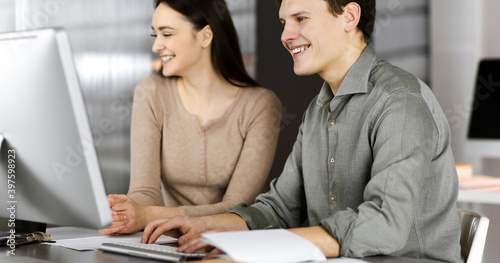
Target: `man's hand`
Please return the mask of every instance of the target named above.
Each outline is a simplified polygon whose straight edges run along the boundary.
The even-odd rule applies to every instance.
[[[248,230],[245,220],[235,214],[222,214],[218,215],[201,217],[196,217],[176,216],[168,219],[156,220],[149,223],[144,230],[144,233],[141,240],[142,243],[154,243],[160,235],[164,234],[178,239],[179,247],[178,252],[192,253],[200,249],[204,248],[208,251],[212,250],[211,254],[218,253],[221,251],[213,250],[213,247],[203,242],[202,241],[201,234],[205,232]]]
[[[178,243],[181,245],[196,236],[208,230],[208,228],[204,220],[200,218],[194,218],[183,216],[177,216],[167,219],[161,219],[152,221],[148,223],[144,230],[143,237],[142,235],[141,243],[153,243],[157,240],[160,235],[164,234],[178,239]]]

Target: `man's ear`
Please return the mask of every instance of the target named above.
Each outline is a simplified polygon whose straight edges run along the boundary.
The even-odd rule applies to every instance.
[[[213,39],[213,33],[210,26],[208,25],[207,25],[201,30],[200,30],[199,34],[201,34],[201,46],[204,48],[208,47],[211,43]]]
[[[344,21],[344,28],[345,32],[349,32],[356,29],[359,23],[361,14],[361,8],[358,4],[354,2],[349,2],[344,8],[344,13],[342,14]]]

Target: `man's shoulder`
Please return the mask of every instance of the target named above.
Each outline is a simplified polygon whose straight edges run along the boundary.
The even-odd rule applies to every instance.
[[[372,69],[369,81],[374,85],[372,86],[378,88],[388,93],[391,93],[405,91],[411,92],[420,93],[423,86],[427,85],[421,81],[414,75],[403,69],[388,62],[384,60],[381,60],[376,63]]]

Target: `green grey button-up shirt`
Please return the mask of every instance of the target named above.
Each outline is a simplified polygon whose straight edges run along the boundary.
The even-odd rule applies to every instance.
[[[304,115],[297,139],[280,177],[272,181],[270,191],[257,197],[256,203],[252,206],[240,205],[230,210],[246,220],[249,229],[260,229],[270,225],[286,228],[300,227],[307,220],[311,226],[322,225],[341,245],[340,255],[346,257],[361,257],[380,254],[420,258],[428,258],[450,262],[462,262],[459,243],[460,233],[460,223],[456,208],[458,180],[450,144],[450,129],[445,116],[430,89],[421,81],[412,75],[379,59],[371,43],[349,71],[335,96],[328,85],[324,84],[319,94],[310,104]]]

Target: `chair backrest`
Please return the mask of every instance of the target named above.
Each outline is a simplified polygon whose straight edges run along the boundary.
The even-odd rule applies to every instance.
[[[459,216],[461,220],[461,237],[460,242],[462,255],[465,259],[465,263],[481,263],[482,258],[489,225],[489,219],[482,214],[470,210],[458,208]]]

